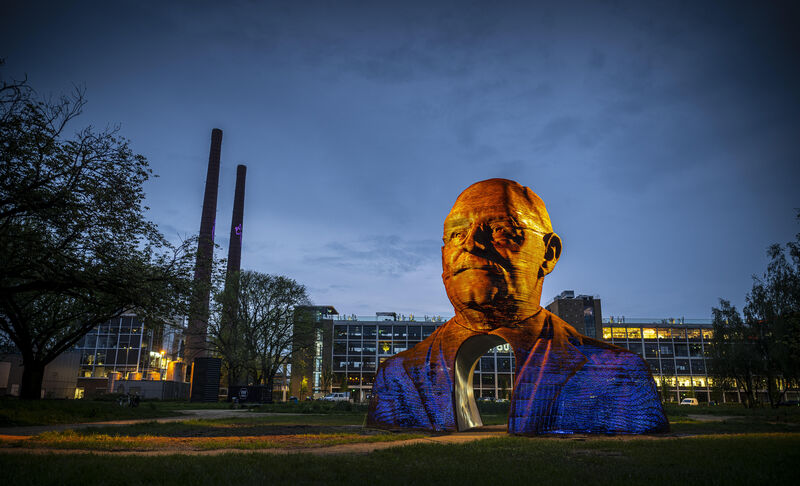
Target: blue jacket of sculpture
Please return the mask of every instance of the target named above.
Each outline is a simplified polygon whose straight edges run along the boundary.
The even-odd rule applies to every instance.
[[[669,426],[661,405],[651,373],[643,359],[630,351],[580,335],[576,330],[543,308],[539,313],[517,325],[499,328],[490,332],[509,342],[515,355],[515,378],[508,425],[509,433],[526,434],[560,434],[583,433],[610,434],[637,434],[667,431]],[[455,356],[461,343],[478,333],[462,327],[452,319],[418,345],[383,362],[376,375],[367,423],[378,427],[424,429],[438,431],[456,431],[453,382]]]

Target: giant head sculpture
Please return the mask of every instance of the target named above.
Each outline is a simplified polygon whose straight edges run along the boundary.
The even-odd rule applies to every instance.
[[[508,429],[511,433],[537,434],[592,433],[645,433],[669,430],[651,374],[644,360],[630,351],[582,335],[574,328],[540,306],[543,278],[550,273],[561,255],[561,240],[554,232],[544,203],[531,189],[506,179],[491,179],[473,184],[459,195],[444,222],[442,254],[443,278],[446,291],[457,315],[417,345],[382,362],[375,377],[367,424],[378,427],[441,430],[465,430],[482,424],[473,393],[474,371],[482,355],[498,344],[508,343],[514,355],[513,384]]]
[[[561,253],[561,240],[553,230],[544,203],[531,189],[506,179],[490,179],[473,184],[461,193],[444,222],[442,254],[443,278],[446,292],[455,309],[459,324],[474,330],[488,330],[518,322],[534,314],[539,309],[543,278],[552,270]]]

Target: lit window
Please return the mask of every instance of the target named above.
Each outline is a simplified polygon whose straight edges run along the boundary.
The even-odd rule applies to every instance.
[[[653,328],[643,328],[643,335],[644,339],[656,339],[656,330]]]
[[[612,338],[612,332],[611,328],[607,327],[604,327],[603,330],[603,339],[608,340]]]
[[[612,332],[613,338],[620,339],[624,339],[627,337],[626,334],[626,329],[623,327],[614,327],[613,329],[612,327]]]
[[[641,328],[635,327],[637,328],[627,328],[627,333],[629,338],[632,339],[639,339],[642,337],[642,333]]]

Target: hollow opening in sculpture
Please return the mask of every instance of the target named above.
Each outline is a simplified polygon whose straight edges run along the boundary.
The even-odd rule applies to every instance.
[[[473,383],[474,372],[477,364],[481,357],[493,348],[499,345],[506,344],[505,340],[496,335],[482,334],[467,339],[458,350],[455,360],[455,370],[454,391],[457,425],[459,432],[484,425],[476,404]]]

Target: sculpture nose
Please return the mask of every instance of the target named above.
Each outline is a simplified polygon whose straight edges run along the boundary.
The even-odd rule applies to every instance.
[[[464,250],[471,252],[477,248],[480,250],[486,250],[486,245],[484,233],[482,225],[472,225],[469,229],[463,244]]]

